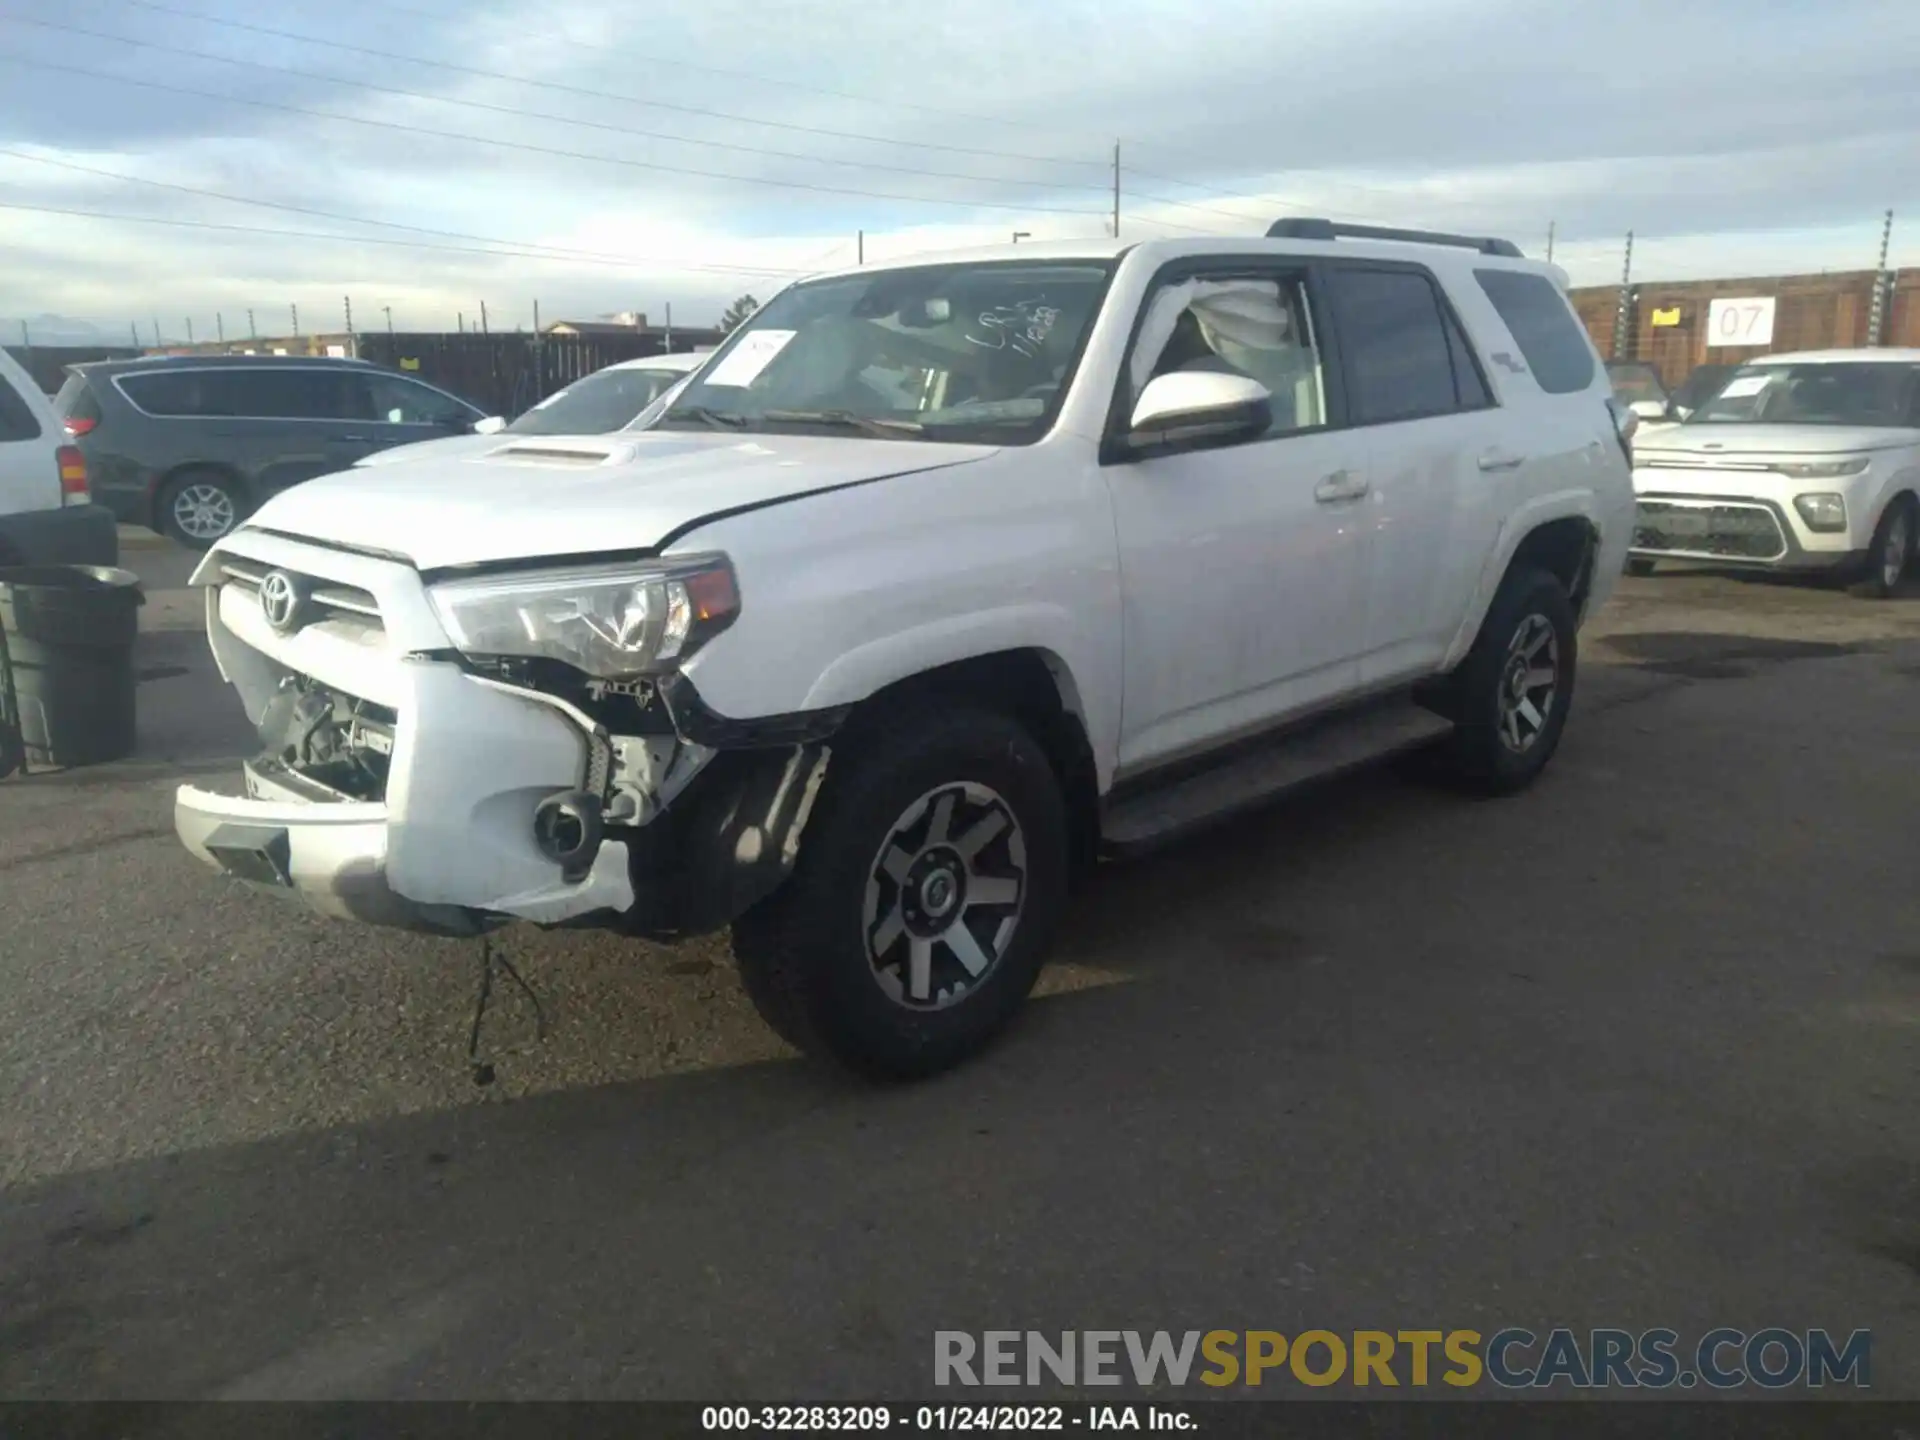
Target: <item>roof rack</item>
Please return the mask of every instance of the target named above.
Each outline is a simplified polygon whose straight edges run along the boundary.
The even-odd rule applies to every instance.
[[[1491,237],[1475,237],[1432,231],[1334,223],[1330,219],[1293,217],[1276,220],[1266,232],[1268,238],[1332,241],[1342,238],[1369,239],[1453,246],[1477,250],[1484,254],[1523,259],[1523,252],[1512,241]]]

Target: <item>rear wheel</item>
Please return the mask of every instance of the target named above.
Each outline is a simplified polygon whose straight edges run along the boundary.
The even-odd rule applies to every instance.
[[[733,946],[747,991],[768,1023],[795,1047],[866,1074],[899,1079],[949,1068],[987,1045],[1019,1009],[1035,981],[1064,906],[1068,865],[1066,810],[1058,780],[1038,743],[1011,718],[984,710],[917,708],[896,712],[837,750],[790,881],[734,923]]]
[[[1560,581],[1548,572],[1529,570],[1509,574],[1498,591],[1473,647],[1451,679],[1449,701],[1455,728],[1445,751],[1453,775],[1473,788],[1492,794],[1509,794],[1530,785],[1553,757],[1565,725],[1573,695],[1577,658],[1577,626],[1572,605]]]
[[[1883,599],[1891,597],[1897,590],[1913,554],[1915,537],[1915,506],[1911,496],[1901,495],[1887,506],[1870,542],[1866,572],[1854,587],[1856,592],[1868,598]]]
[[[231,476],[215,470],[190,470],[173,477],[161,491],[157,504],[160,531],[183,545],[196,550],[206,550],[230,533],[245,513],[243,492]]]

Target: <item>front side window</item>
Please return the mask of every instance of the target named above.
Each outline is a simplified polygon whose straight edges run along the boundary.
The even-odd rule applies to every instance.
[[[1161,285],[1147,301],[1124,383],[1130,386],[1128,414],[1150,381],[1165,374],[1189,371],[1236,373],[1258,381],[1273,396],[1269,437],[1326,424],[1325,388],[1304,286],[1300,277],[1191,278]]]
[[[365,374],[352,377],[363,387],[369,409],[362,417],[389,424],[440,425],[465,425],[481,417],[477,413],[449,396],[418,383],[395,376],[380,374]]]
[[[580,379],[539,403],[505,427],[506,433],[534,435],[594,435],[615,432],[631,424],[654,400],[685,376],[682,372],[636,368],[605,369]]]
[[[1920,424],[1920,366],[1900,363],[1852,362],[1774,365],[1758,364],[1740,368],[1727,379],[1715,395],[1693,413],[1688,423],[1747,423],[1906,427]]]
[[[1015,444],[1037,441],[1052,425],[1112,271],[1111,261],[1001,261],[892,269],[797,284],[757,310],[680,393],[658,422],[661,427],[805,433],[822,430],[862,436]]]
[[[1341,267],[1331,269],[1328,279],[1348,381],[1350,417],[1355,424],[1384,423],[1449,413],[1460,407],[1453,358],[1455,347],[1431,280],[1417,271]]]

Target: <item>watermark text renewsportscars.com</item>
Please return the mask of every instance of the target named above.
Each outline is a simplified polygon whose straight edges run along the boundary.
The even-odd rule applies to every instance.
[[[1719,1327],[1688,1341],[1671,1329],[1499,1330],[1488,1333],[1464,1329],[1249,1331],[936,1331],[934,1338],[934,1379],[936,1386],[1005,1387],[1045,1385],[1171,1387],[1347,1386],[1365,1389],[1494,1386],[1506,1389],[1690,1389],[1871,1387],[1872,1333],[1861,1328],[1840,1336],[1826,1330],[1771,1327],[1749,1332]]]

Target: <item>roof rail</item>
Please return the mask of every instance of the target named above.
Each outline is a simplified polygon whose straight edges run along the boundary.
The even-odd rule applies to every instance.
[[[1491,237],[1475,237],[1431,231],[1336,223],[1328,219],[1293,217],[1276,220],[1267,231],[1267,237],[1323,241],[1332,241],[1342,238],[1369,239],[1454,246],[1473,249],[1485,254],[1522,259],[1523,253],[1512,241]]]

